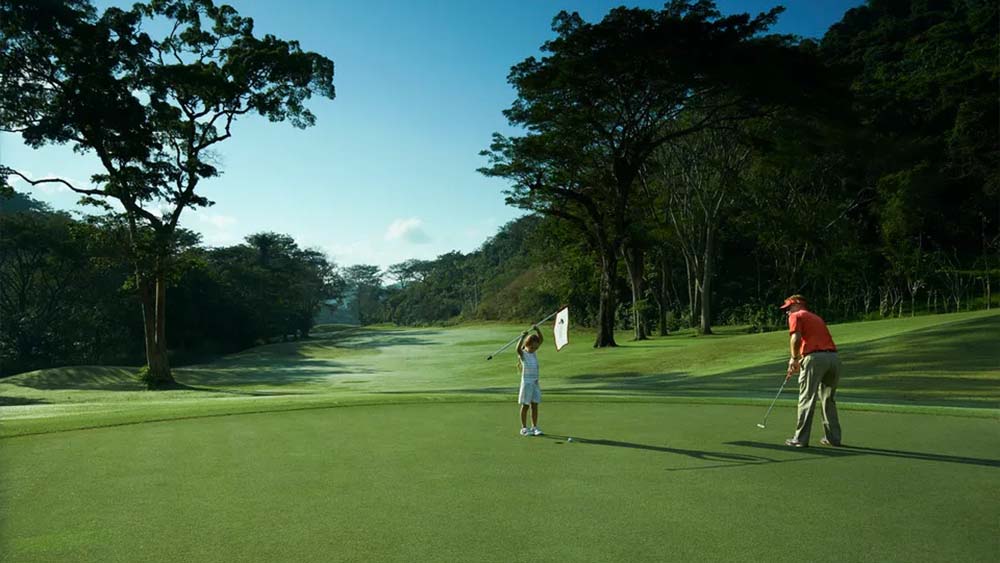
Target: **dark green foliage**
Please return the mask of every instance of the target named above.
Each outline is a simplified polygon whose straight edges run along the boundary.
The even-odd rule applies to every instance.
[[[122,289],[122,281],[128,274],[127,267],[114,260],[115,246],[96,225],[74,220],[65,214],[48,211],[44,205],[23,196],[14,199],[18,211],[8,211],[6,204],[0,216],[0,376],[32,369],[70,364],[133,362],[141,358],[142,332],[135,296]]]
[[[52,212],[28,197],[16,196],[18,212],[0,212],[0,374],[5,375],[46,367],[77,364],[137,364],[143,357],[142,321],[137,304],[137,290],[122,247],[123,228],[106,219],[76,220],[65,214]],[[177,265],[168,293],[167,319],[171,329],[168,342],[172,361],[181,363],[245,349],[259,342],[308,336],[322,302],[341,296],[343,284],[332,263],[318,251],[301,249],[289,236],[262,232],[248,237],[246,244],[214,249],[202,249],[188,232],[180,231]],[[144,382],[156,385],[156,379],[146,369]]]
[[[346,288],[351,294],[349,305],[352,315],[363,325],[380,322],[385,318],[384,306],[385,294],[381,277],[382,274],[377,266],[360,264],[348,267],[343,271],[343,281]]]

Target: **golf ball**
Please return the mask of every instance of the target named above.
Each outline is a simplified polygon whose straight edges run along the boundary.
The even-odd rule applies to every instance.
[[[567,442],[573,442],[573,438],[572,437],[568,437],[567,440]]]

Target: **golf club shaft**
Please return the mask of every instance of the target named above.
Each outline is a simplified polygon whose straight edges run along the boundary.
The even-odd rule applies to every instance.
[[[766,421],[773,407],[783,390],[783,389],[789,378],[787,376],[782,382],[779,388],[778,392],[770,405],[765,415],[764,419],[762,423],[766,425]]]
[[[513,339],[492,354],[487,357],[487,360],[491,360],[495,356],[512,345],[520,339],[522,335],[518,335]],[[550,319],[563,309],[560,309],[554,312],[531,326],[534,328]]]

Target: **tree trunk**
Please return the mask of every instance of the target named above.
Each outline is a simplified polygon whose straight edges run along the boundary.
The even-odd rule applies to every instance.
[[[615,318],[615,290],[614,283],[617,273],[617,265],[616,250],[605,247],[601,249],[601,273],[597,336],[594,344],[594,348],[617,346],[614,338]]]
[[[167,388],[175,384],[169,365],[165,333],[165,312],[166,280],[163,272],[160,270],[155,273],[155,280],[145,280],[140,283],[140,296],[142,304],[147,366],[147,372],[144,378],[145,382],[150,389]]]
[[[701,277],[703,268],[696,256],[689,258],[685,256],[686,269],[688,281],[688,293],[689,297],[688,310],[689,317],[688,322],[689,327],[694,325],[700,306],[700,298],[702,290],[701,283]]]
[[[660,274],[660,281],[658,289],[659,294],[658,305],[658,314],[659,336],[668,336],[669,334],[667,313],[669,304],[668,297],[669,296],[668,285],[669,272],[667,266],[667,261],[665,255],[661,254],[659,258]]]
[[[644,252],[639,246],[630,244],[625,249],[625,259],[630,281],[632,297],[632,314],[634,330],[634,340],[647,340],[648,336],[641,305],[643,291],[644,265]]]
[[[714,243],[715,235],[714,230],[710,226],[707,230],[703,264],[703,280],[701,284],[701,308],[699,334],[708,335],[713,334],[711,327],[711,279],[713,274],[714,258]]]

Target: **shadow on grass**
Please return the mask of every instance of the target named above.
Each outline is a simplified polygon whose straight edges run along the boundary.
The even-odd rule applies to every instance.
[[[172,390],[201,392],[227,395],[263,397],[270,396],[280,396],[307,395],[311,393],[297,392],[271,391],[243,391],[232,389],[222,389],[211,387],[205,387],[190,385],[180,382],[175,382],[171,384],[161,386],[157,390],[167,391]]]
[[[216,387],[264,384],[271,386],[293,385],[322,381],[335,374],[360,374],[360,370],[337,369],[333,362],[322,362],[319,367],[304,361],[242,368],[216,369],[178,368],[172,371],[177,382],[159,387],[154,391],[192,391],[239,395],[258,396],[276,395],[276,392],[256,391],[241,391],[230,389],[220,389]],[[137,378],[136,369],[97,367],[70,367],[50,370],[19,380],[8,381],[13,385],[40,390],[73,390],[96,391],[148,391],[147,386]]]
[[[840,356],[845,366],[837,398],[848,401],[992,408],[1000,407],[1000,388],[994,375],[1000,368],[1000,347],[996,346],[995,336],[1000,317],[986,317],[912,332],[875,341],[842,346]],[[619,394],[690,397],[727,396],[771,398],[779,386],[784,365],[781,360],[772,365],[759,365],[706,376],[696,376],[684,371],[649,373],[626,371],[614,373],[587,373],[570,376],[565,380],[572,386],[569,390],[613,392]],[[794,397],[797,391],[793,385],[785,387],[785,397]]]
[[[318,347],[334,349],[362,349],[379,348],[395,346],[422,346],[436,344],[430,337],[440,335],[441,331],[426,329],[368,329],[358,328],[353,330],[330,333],[311,334],[309,338],[292,342],[271,344],[258,349],[262,351],[286,351],[300,347]]]
[[[39,373],[23,379],[8,380],[10,384],[41,390],[77,389],[82,390],[130,391],[140,391],[146,389],[145,385],[137,379],[137,368],[123,368],[88,366],[57,368]]]
[[[675,448],[611,440],[577,437],[572,437],[573,443],[596,445],[652,451],[686,456],[696,459],[712,461],[735,462],[742,464],[756,464],[771,461],[767,458],[750,455]],[[546,434],[541,437],[567,444],[568,436]]]
[[[920,452],[916,452],[846,445],[838,447],[802,448],[793,449],[782,445],[751,441],[734,441],[725,444],[730,445],[786,452],[790,451],[822,457],[843,457],[861,455],[873,455],[900,458],[984,466],[993,467],[1000,467],[1000,460],[976,458]]]
[[[48,404],[48,401],[39,399],[33,399],[18,397],[8,397],[0,396],[0,407],[13,406],[33,405],[40,404]]]

